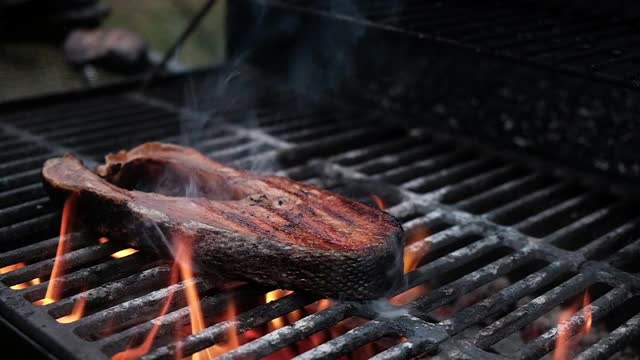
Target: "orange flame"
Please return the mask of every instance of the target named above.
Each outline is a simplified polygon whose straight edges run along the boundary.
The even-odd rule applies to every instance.
[[[76,302],[70,314],[59,318],[56,320],[60,323],[70,323],[81,319],[84,314],[85,309],[86,305],[86,294],[82,295]]]
[[[11,289],[17,290],[26,288],[40,283],[41,281],[39,278],[35,278],[31,280],[23,283],[22,283],[10,286]],[[26,267],[26,263],[22,262],[21,262],[14,264],[10,265],[0,268],[0,274],[3,274],[11,272],[18,269]]]
[[[310,342],[314,348],[327,341],[327,331],[321,331],[314,334],[310,336]],[[323,299],[318,301],[315,309],[314,310],[315,313],[323,311],[331,306],[331,301],[327,299]]]
[[[374,194],[370,195],[370,196],[375,203],[377,207],[381,210],[383,210],[387,208],[387,206],[381,197],[377,195]]]
[[[14,264],[10,265],[0,268],[0,274],[3,274],[11,272],[18,269],[22,268],[26,266],[26,263],[22,262],[21,262]]]
[[[287,325],[286,321],[293,322],[297,321],[295,314],[291,313],[286,316],[286,320],[284,316],[271,320],[268,325],[269,331],[273,331],[281,328]],[[293,292],[289,291],[284,290],[279,289],[269,292],[265,296],[265,304],[279,299]]]
[[[421,241],[425,239],[430,235],[430,232],[426,225],[421,224],[408,230],[406,236],[404,255],[404,274],[415,270],[420,263],[430,250],[430,242]]]
[[[406,234],[406,237],[404,253],[404,272],[405,274],[416,270],[424,258],[429,252],[431,248],[430,242],[424,241],[430,234],[430,232],[426,225],[421,224],[408,230]],[[430,288],[428,285],[418,285],[418,286],[411,288],[406,291],[391,298],[390,303],[397,306],[404,305],[424,295],[429,292]]]
[[[194,276],[192,266],[192,250],[191,241],[185,238],[176,240],[176,262],[179,268],[182,280],[184,281],[187,301],[189,308],[192,334],[195,334],[205,329],[206,325],[204,319],[199,295],[194,280]],[[192,360],[201,360],[210,359],[214,356],[208,348],[192,356]]]
[[[236,332],[237,328],[236,324],[234,320],[237,314],[236,304],[230,294],[229,300],[226,311],[225,318],[230,324],[226,332],[227,340],[213,346],[205,350],[208,351],[207,357],[195,357],[196,353],[192,359],[195,360],[208,360],[219,356],[237,348],[240,346],[240,339]],[[204,351],[203,351],[198,354],[202,354]]]
[[[588,305],[590,305],[591,301],[591,297],[588,288],[585,292],[583,299],[583,306],[584,310],[583,310],[585,319],[584,332],[588,334],[591,330],[593,321],[593,317],[591,309]]]
[[[69,245],[70,235],[73,231],[75,226],[77,202],[78,196],[76,193],[72,193],[66,200],[63,208],[59,239],[59,240],[53,267],[46,293],[44,298],[35,302],[36,305],[46,305],[59,300],[61,296],[61,288],[57,284],[55,280],[63,274],[64,264],[61,257],[69,251]]]
[[[394,305],[399,306],[405,305],[427,294],[430,290],[430,286],[424,284],[408,289],[408,290],[389,299],[389,302]]]
[[[559,326],[569,320],[572,316],[581,306],[583,309],[583,314],[585,321],[583,328],[574,335],[578,336],[584,333],[588,333],[591,329],[592,323],[592,314],[591,310],[588,306],[591,302],[589,290],[587,289],[584,294],[581,300],[580,300],[561,312],[558,322]],[[569,356],[569,341],[571,336],[568,330],[558,328],[555,350],[553,356],[553,360],[566,360]]]
[[[35,278],[26,282],[10,286],[10,288],[15,290],[24,289],[34,285],[40,284],[41,282],[40,278]]]
[[[109,242],[109,239],[106,237],[100,237],[98,240],[100,244],[104,244]]]
[[[135,347],[128,347],[127,349],[112,356],[111,360],[134,360],[148,353],[159,330],[160,326],[160,322],[154,322],[153,326],[142,343]],[[165,303],[158,317],[162,317],[167,314],[174,295],[172,290],[168,295]],[[178,283],[178,269],[177,262],[175,262],[171,270],[170,277],[170,284],[172,285]]]
[[[113,253],[112,255],[111,253],[111,257],[116,259],[118,258],[122,258],[136,253],[140,251],[139,250],[131,248],[127,248]]]

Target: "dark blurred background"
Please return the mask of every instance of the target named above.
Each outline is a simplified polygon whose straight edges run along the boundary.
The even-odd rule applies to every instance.
[[[124,30],[140,37],[146,44],[145,51],[149,64],[155,63],[172,44],[200,7],[204,4],[205,0],[37,0],[0,0],[0,85],[0,102],[20,98],[104,84],[138,76],[144,69],[139,67],[132,70],[125,67],[96,65],[71,64],[64,50],[65,42],[74,31],[101,31]],[[170,63],[169,70],[178,71],[216,64],[224,60],[224,24],[225,0],[218,0],[201,24],[180,49],[174,61]]]

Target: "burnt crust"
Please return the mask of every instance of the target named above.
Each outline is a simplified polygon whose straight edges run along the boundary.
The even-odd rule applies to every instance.
[[[110,161],[98,172],[116,184],[109,183],[89,170],[72,155],[48,160],[43,167],[43,179],[45,187],[53,199],[61,200],[73,193],[77,197],[83,220],[103,234],[125,241],[134,246],[144,248],[165,257],[171,257],[171,241],[193,241],[195,266],[200,273],[231,279],[244,279],[282,288],[303,290],[329,297],[347,299],[368,299],[384,296],[402,276],[402,229],[396,220],[388,214],[325,191],[282,178],[261,176],[230,168],[214,162],[196,164],[204,176],[214,171],[221,171],[224,176],[237,180],[236,176],[245,176],[255,181],[248,188],[249,196],[229,201],[179,197],[129,190],[117,186],[116,174],[123,179],[141,172],[149,160],[166,167],[171,165],[171,158],[153,157],[148,153],[143,157],[123,158],[122,153],[116,161]],[[330,229],[331,225],[342,226],[358,226],[364,223],[370,234],[367,240],[355,242],[358,246],[343,246],[338,235],[341,229]],[[173,153],[192,154],[193,150],[170,146]],[[322,210],[323,196],[331,196],[326,209]],[[266,194],[256,194],[254,186],[263,186]],[[323,239],[324,243],[303,240],[312,237]],[[269,192],[271,188],[278,189],[276,197]],[[273,224],[280,224],[275,236]],[[188,169],[193,164],[181,163]],[[310,193],[317,197],[309,200]],[[236,189],[240,193],[246,190]]]

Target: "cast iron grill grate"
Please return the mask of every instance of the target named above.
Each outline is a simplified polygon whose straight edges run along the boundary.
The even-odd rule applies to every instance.
[[[383,2],[330,2],[310,0],[268,0],[262,2],[278,6],[291,7],[332,17],[338,16],[343,21],[361,22],[366,21],[368,26],[403,32],[474,49],[480,52],[498,55],[596,78],[611,80],[637,87],[640,74],[637,70],[637,64],[640,57],[640,39],[637,35],[640,24],[637,12],[620,10],[621,13],[601,12],[595,9],[587,13],[563,4],[546,5],[524,1],[498,2],[480,5],[471,1],[405,1]]]
[[[208,327],[200,333],[175,338],[174,329],[190,324],[183,282],[168,287],[169,265],[142,252],[121,259],[109,256],[122,248],[115,241],[102,244],[88,231],[74,236],[66,273],[58,279],[63,285],[63,299],[43,307],[31,304],[44,296],[55,255],[60,217],[40,187],[39,173],[42,160],[71,150],[89,161],[96,161],[104,153],[150,140],[185,142],[224,162],[262,171],[274,171],[371,203],[371,193],[384,199],[390,212],[402,221],[409,237],[421,228],[429,231],[407,246],[429,248],[428,254],[406,278],[406,284],[399,292],[421,290],[417,297],[398,303],[361,303],[334,301],[330,307],[248,342],[224,356],[231,358],[266,356],[352,317],[364,319],[357,327],[300,355],[302,359],[320,359],[348,354],[387,335],[402,339],[375,356],[379,358],[406,358],[439,354],[444,357],[478,359],[508,358],[539,359],[554,348],[557,334],[554,324],[516,349],[500,345],[588,289],[593,289],[593,322],[615,324],[578,356],[583,359],[607,359],[630,345],[640,332],[640,314],[636,306],[640,288],[640,271],[635,263],[640,244],[640,213],[631,205],[631,192],[609,191],[608,186],[523,159],[497,153],[461,139],[454,139],[423,128],[392,129],[371,121],[355,122],[350,111],[321,105],[318,101],[289,94],[286,101],[260,102],[257,108],[244,104],[231,111],[217,111],[216,106],[224,97],[199,108],[166,96],[171,88],[159,88],[148,94],[135,93],[92,97],[2,114],[0,125],[2,142],[0,192],[0,268],[23,262],[25,267],[0,275],[0,313],[60,358],[106,358],[126,348],[131,339],[141,341],[154,324],[160,324],[156,342],[144,359],[174,359],[178,350],[185,356],[221,342],[232,323],[243,333],[320,300],[298,292],[265,304],[251,304],[230,321],[218,321],[216,315],[224,312],[229,298],[248,299],[274,290],[245,286],[226,294],[210,286],[205,279],[196,278]],[[55,319],[68,314],[79,298],[88,299],[85,317],[67,325]],[[584,310],[572,315],[568,331],[576,334],[585,322]],[[167,315],[157,318],[169,292],[175,293]],[[10,288],[34,279],[40,282],[22,289]],[[174,83],[174,94],[192,85]],[[256,87],[270,85],[258,77]],[[186,137],[182,130],[199,130]]]

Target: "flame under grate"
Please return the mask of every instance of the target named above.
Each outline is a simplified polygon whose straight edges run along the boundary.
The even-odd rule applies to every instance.
[[[191,88],[179,83],[144,94],[108,95],[0,115],[0,128],[0,313],[30,334],[51,351],[66,358],[108,358],[125,349],[130,341],[139,342],[157,325],[157,336],[145,359],[175,359],[177,348],[186,356],[223,342],[231,325],[244,336],[244,344],[224,355],[229,358],[260,357],[282,351],[352,318],[362,319],[352,329],[323,343],[307,347],[298,355],[304,359],[321,359],[357,353],[358,349],[383,338],[396,339],[374,356],[381,358],[429,357],[482,359],[503,358],[539,359],[555,348],[558,338],[554,323],[543,327],[515,350],[500,345],[507,339],[527,331],[550,312],[563,310],[589,289],[594,295],[589,309],[594,324],[613,323],[608,332],[581,350],[580,359],[606,359],[621,351],[640,335],[640,314],[636,305],[640,289],[640,272],[635,262],[640,244],[640,214],[625,196],[607,191],[605,187],[553,171],[420,128],[405,130],[375,125],[374,119],[353,122],[350,111],[329,107],[282,89],[271,91],[267,100],[256,94],[225,100],[223,95],[171,97],[173,91]],[[100,241],[81,229],[71,238],[65,273],[56,279],[63,290],[60,300],[39,307],[32,303],[45,297],[58,242],[60,215],[50,204],[38,181],[43,159],[72,150],[90,161],[98,160],[105,153],[151,140],[182,142],[195,146],[213,158],[233,165],[273,171],[332,190],[374,205],[371,195],[375,194],[390,213],[402,220],[409,236],[416,234],[409,247],[428,250],[407,276],[407,286],[389,303],[334,302],[329,306],[251,340],[251,332],[321,300],[293,292],[270,302],[254,302],[273,290],[244,286],[227,293],[211,288],[205,279],[194,278],[205,317],[206,329],[196,334],[174,332],[190,325],[184,280],[168,287],[171,266],[140,252],[114,257],[122,248],[114,241]],[[587,319],[585,311],[573,311],[566,329],[570,335],[579,334]],[[256,88],[270,88],[266,81],[246,70],[230,81],[257,83]],[[228,322],[217,317],[226,311],[230,296],[238,300],[238,314]],[[85,304],[80,318],[67,319],[81,300]],[[173,296],[166,316],[157,318],[170,292]],[[189,138],[179,135],[191,130]]]

